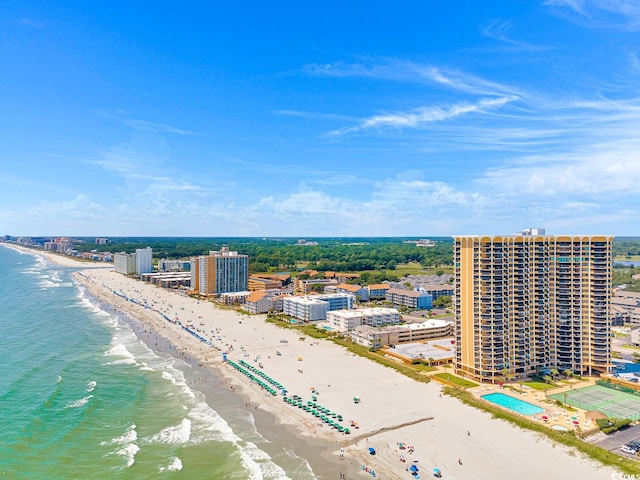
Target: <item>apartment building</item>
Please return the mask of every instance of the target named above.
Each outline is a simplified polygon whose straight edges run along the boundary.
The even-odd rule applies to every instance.
[[[426,293],[417,291],[393,288],[391,288],[386,291],[385,297],[386,301],[390,302],[396,305],[399,305],[417,309],[427,309],[431,308],[433,304],[433,300],[432,296]]]
[[[143,249],[136,249],[135,253],[136,257],[136,273],[139,274],[149,273],[153,271],[152,260],[152,247],[147,247]]]
[[[380,348],[385,345],[395,345],[407,343],[424,342],[428,340],[453,337],[453,324],[444,320],[436,319],[432,319],[424,322],[411,324],[401,325],[387,326],[380,328],[375,328],[369,325],[355,326],[350,333],[350,337],[357,343],[365,346],[369,348]],[[449,348],[451,351],[451,344]]]
[[[328,303],[328,311],[340,310],[345,309],[350,309],[354,308],[355,300],[355,296],[349,293],[328,293],[324,294],[313,295],[311,298],[317,299]]]
[[[368,295],[370,300],[383,300],[386,298],[386,294],[390,287],[388,284],[372,284],[367,287],[369,293]]]
[[[126,275],[132,275],[136,273],[136,254],[134,253],[129,254],[125,253],[115,253],[114,256],[114,270],[119,273]]]
[[[442,296],[447,296],[452,297],[454,293],[454,289],[453,285],[445,284],[441,284],[437,285],[421,285],[418,287],[420,291],[432,296],[433,301]]]
[[[291,296],[283,298],[283,313],[291,316],[302,321],[317,321],[325,319],[329,307],[329,303],[318,299],[314,297],[297,297]]]
[[[224,247],[219,251],[210,251],[208,256],[199,256],[191,262],[191,288],[196,291],[204,295],[218,295],[224,293],[248,291],[248,283],[249,256],[240,254],[235,251],[229,251],[228,247]]]
[[[456,353],[454,362],[456,370],[482,381],[493,381],[504,376],[520,377],[535,374],[552,368],[586,374],[609,371],[611,367],[610,308],[612,249],[612,236],[552,236],[526,230],[522,235],[494,236],[454,236],[455,288],[454,293]]]
[[[273,309],[273,298],[268,295],[266,291],[252,291],[250,295],[246,299],[244,307],[249,313],[255,314],[266,313]]]
[[[389,308],[368,308],[364,309],[328,311],[326,317],[327,321],[334,330],[344,332],[352,331],[355,327],[363,325],[369,325],[375,327],[386,325],[398,324],[401,320],[399,312],[395,309]]]
[[[369,301],[369,292],[367,288],[357,285],[343,283],[339,284],[335,287],[337,293],[346,293],[354,295],[358,301]]]

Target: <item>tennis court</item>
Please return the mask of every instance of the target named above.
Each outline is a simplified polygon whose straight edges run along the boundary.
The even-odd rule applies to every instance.
[[[597,385],[592,386],[557,394],[549,395],[552,398],[587,411],[598,411],[606,415],[611,418],[626,418],[632,420],[640,420],[640,397],[627,393]]]

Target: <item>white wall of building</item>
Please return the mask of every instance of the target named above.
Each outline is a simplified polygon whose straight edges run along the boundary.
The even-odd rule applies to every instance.
[[[153,271],[152,260],[152,247],[147,247],[143,249],[136,249],[136,274],[150,273]]]

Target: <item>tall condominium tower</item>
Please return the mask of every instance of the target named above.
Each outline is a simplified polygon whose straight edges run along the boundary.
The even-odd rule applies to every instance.
[[[152,258],[152,247],[147,247],[143,249],[136,249],[136,274],[150,273],[153,271]]]
[[[609,371],[611,367],[610,306],[612,254],[612,236],[549,236],[527,229],[522,235],[498,236],[454,236],[455,286],[454,294],[456,347],[455,370],[481,381],[494,381],[505,376],[520,377],[555,369],[587,374]]]
[[[248,273],[249,257],[224,247],[219,251],[210,251],[209,256],[202,256],[198,257],[192,261],[191,272],[191,288],[202,294],[207,295],[244,291],[248,290]]]

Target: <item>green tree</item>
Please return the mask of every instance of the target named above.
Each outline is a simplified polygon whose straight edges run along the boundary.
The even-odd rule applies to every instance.
[[[433,306],[439,308],[446,308],[452,305],[452,298],[449,296],[444,295],[439,297],[433,302]]]

